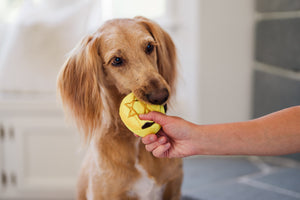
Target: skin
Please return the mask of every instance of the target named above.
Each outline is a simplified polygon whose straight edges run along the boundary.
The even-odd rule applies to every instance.
[[[195,155],[280,155],[300,152],[300,106],[295,106],[269,114],[259,118],[243,122],[238,122],[222,124],[204,125],[197,125],[189,122],[181,118],[170,116],[155,112],[151,112],[145,115],[138,116],[143,120],[151,120],[157,123],[161,124],[162,128],[157,135],[148,135],[142,139],[147,151],[150,151],[155,157],[167,157],[171,158],[178,157],[185,157]]]

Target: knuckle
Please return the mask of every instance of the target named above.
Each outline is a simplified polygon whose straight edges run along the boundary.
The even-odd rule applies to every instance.
[[[152,151],[153,149],[152,150],[151,145],[146,145],[145,147],[147,151]]]
[[[156,157],[160,157],[160,155],[157,151],[153,151],[152,154]]]
[[[142,138],[142,142],[146,145],[149,144],[149,141],[147,137],[143,137],[145,138]]]
[[[149,151],[153,151],[158,148],[158,144],[156,143],[151,143],[147,145],[146,146],[146,150]]]
[[[163,157],[164,152],[162,148],[161,147],[160,145],[159,147],[158,147],[154,150],[152,152],[154,156],[159,158],[162,157]]]

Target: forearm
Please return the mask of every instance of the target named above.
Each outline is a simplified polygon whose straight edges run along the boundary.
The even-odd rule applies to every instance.
[[[243,122],[222,124],[198,126],[197,135],[195,142],[197,142],[198,150],[198,154],[223,155],[279,155],[300,152],[300,106],[298,106],[276,112],[254,120]]]

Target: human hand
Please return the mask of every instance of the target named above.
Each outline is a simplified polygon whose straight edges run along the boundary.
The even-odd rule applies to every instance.
[[[142,138],[142,141],[145,145],[147,151],[152,152],[153,155],[157,157],[166,157],[170,158],[179,157],[183,157],[192,155],[196,154],[196,150],[193,141],[194,143],[193,137],[195,134],[196,125],[189,122],[183,119],[178,117],[168,116],[164,114],[156,112],[152,112],[143,115],[139,115],[140,119],[145,120],[150,120],[155,122],[161,125],[162,127],[161,129],[156,135],[154,134],[149,135]]]
[[[300,134],[300,126],[299,122],[300,112],[300,106],[293,107],[278,111],[256,119],[243,122],[236,122],[219,124],[203,125],[196,125],[177,117],[168,116],[161,113],[151,112],[145,115],[139,115],[140,119],[145,120],[150,120],[159,124],[163,127],[156,135],[152,134],[142,138],[142,142],[146,145],[146,149],[151,152],[155,157],[182,157],[194,155],[281,155],[299,152]]]

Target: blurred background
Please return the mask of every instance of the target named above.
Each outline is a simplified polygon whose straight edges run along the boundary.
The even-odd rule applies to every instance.
[[[200,124],[221,123],[248,120],[287,107],[300,104],[300,0],[191,0],[187,1],[181,0],[61,0],[1,0],[0,5],[0,199],[73,199],[77,174],[83,153],[80,149],[79,135],[73,125],[66,124],[60,103],[56,97],[56,77],[69,52],[86,34],[94,32],[103,22],[111,18],[130,17],[141,15],[155,20],[171,35],[177,47],[180,64],[177,92],[170,113]],[[293,154],[293,163],[297,166],[299,156]],[[293,198],[300,198],[300,191],[291,194]],[[221,165],[210,160],[211,166]],[[257,158],[250,158],[251,162],[256,162]],[[194,191],[185,190],[187,195]],[[193,161],[189,166],[194,166]]]

